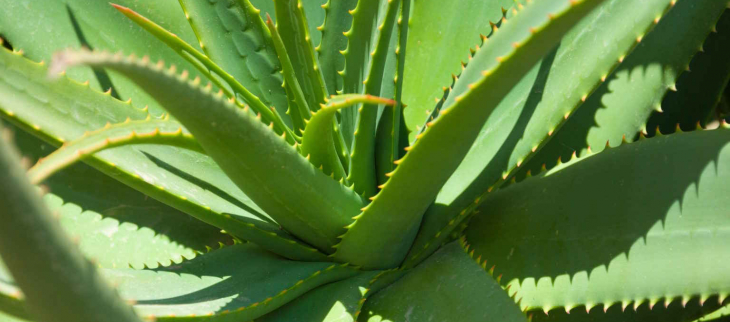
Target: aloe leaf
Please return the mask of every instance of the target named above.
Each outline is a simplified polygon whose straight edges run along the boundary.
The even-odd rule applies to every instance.
[[[138,144],[158,144],[174,146],[204,153],[191,134],[183,132],[182,125],[174,121],[162,120],[149,120],[141,121],[129,121],[121,124],[113,125],[109,123],[101,130],[86,134],[80,138],[66,144],[61,148],[47,157],[42,159],[28,171],[28,177],[33,184],[37,184],[43,181],[54,173],[59,171],[87,156],[91,155],[103,150],[125,145]]]
[[[369,289],[372,280],[384,272],[378,271],[368,271],[347,279],[321,286],[280,308],[258,319],[257,322],[308,322],[312,321],[325,322],[356,322],[360,306],[368,293],[375,292]]]
[[[322,75],[318,65],[309,31],[306,17],[303,9],[302,0],[275,0],[275,5],[277,21],[276,20],[277,28],[283,37],[283,41],[292,63],[296,67],[294,71],[307,101],[308,107],[314,111],[318,108],[320,104],[324,103],[327,93]]]
[[[597,322],[684,322],[693,321],[698,317],[711,312],[719,306],[716,302],[710,302],[700,303],[697,299],[693,299],[685,303],[681,301],[675,301],[666,306],[658,304],[650,308],[646,303],[637,308],[630,306],[624,308],[620,305],[615,305],[609,308],[605,311],[601,308],[594,308],[588,312],[582,308],[576,308],[567,313],[565,310],[556,310],[550,311],[547,315],[543,312],[527,312],[534,322],[582,322],[586,321]]]
[[[493,194],[485,201],[480,213],[471,220],[465,234],[477,257],[499,275],[524,308],[548,310],[560,307],[568,309],[581,305],[591,308],[602,305],[604,309],[618,303],[638,306],[646,301],[650,307],[662,300],[700,298],[702,302],[714,294],[723,299],[730,293],[728,250],[725,246],[730,238],[730,219],[726,216],[728,168],[730,161],[730,130],[723,128],[713,131],[699,131],[659,137],[613,148],[562,165]]]
[[[135,309],[143,316],[155,316],[158,321],[189,320],[191,315],[198,318],[192,320],[219,321],[246,321],[254,319],[272,311],[318,286],[347,278],[356,275],[357,271],[348,267],[320,262],[298,262],[285,260],[250,244],[238,244],[214,251],[178,265],[152,270],[104,270],[104,276],[119,286],[120,295],[124,298],[136,301]]]
[[[359,108],[350,161],[350,168],[348,172],[348,180],[354,184],[354,189],[366,199],[376,194],[377,183],[375,165],[375,136],[378,112],[376,106],[363,105]],[[387,3],[385,16],[378,28],[377,38],[375,48],[371,53],[368,72],[364,82],[364,94],[378,96],[382,86],[386,61],[392,33],[400,7],[400,0],[392,0]]]
[[[342,78],[343,84],[342,93],[362,93],[363,85],[366,75],[371,53],[375,45],[375,41],[379,13],[384,7],[387,1],[379,0],[359,0],[355,8],[348,13],[352,16],[352,22],[349,29],[344,34],[347,39],[347,48],[341,52],[345,59],[344,69],[339,72]],[[352,147],[358,116],[356,108],[342,110],[341,115],[340,124],[345,142],[347,143],[348,149]]]
[[[178,37],[146,18],[127,8],[118,5],[112,4],[119,11],[169,46],[192,64],[204,75],[218,86],[230,98],[236,98],[240,95],[246,103],[248,103],[254,111],[262,115],[262,121],[267,124],[273,121],[277,134],[286,133],[288,142],[294,143],[295,137],[288,126],[284,122],[274,106],[271,107],[264,105],[260,98],[252,93],[232,76],[225,71],[204,55],[188,44],[184,42]],[[219,77],[231,87],[232,91],[226,88],[215,76]]]
[[[437,249],[464,218],[470,215],[477,203],[521,168],[539,170],[526,164],[553,136],[561,136],[561,124],[570,123],[574,113],[581,113],[583,102],[593,90],[601,84],[609,72],[619,64],[619,60],[630,53],[637,46],[637,40],[645,43],[656,37],[654,27],[657,22],[670,28],[694,28],[691,23],[677,18],[676,14],[666,13],[672,5],[671,0],[653,0],[636,7],[633,2],[624,0],[612,0],[604,3],[581,22],[562,39],[559,46],[517,84],[499,105],[484,125],[474,144],[460,165],[438,194],[435,203],[426,212],[421,231],[408,257],[409,265],[415,264]],[[713,9],[706,6],[683,8],[685,4],[680,3],[679,14],[702,16]],[[461,86],[454,87],[452,97],[465,88],[469,75],[466,71],[460,77]],[[479,63],[473,59],[467,65],[467,70]],[[556,156],[548,161],[555,162]]]
[[[477,61],[476,65],[484,67],[482,78],[468,86],[472,89],[459,96],[452,105],[442,111],[440,115],[409,149],[408,153],[398,161],[398,166],[392,173],[380,192],[349,227],[335,254],[336,259],[370,268],[385,268],[397,266],[404,258],[416,235],[423,213],[446,181],[459,164],[479,132],[481,126],[504,96],[529,70],[531,66],[553,47],[565,32],[602,1],[535,1],[524,7],[522,11],[502,27],[489,43],[476,54],[474,60],[492,62],[483,64]],[[442,160],[435,165],[427,160]],[[452,144],[457,141],[462,144]]]
[[[171,147],[149,145],[141,147],[120,147],[113,150],[105,151],[84,160],[90,165],[141,192],[209,224],[220,227],[243,239],[266,245],[268,249],[293,259],[320,260],[322,254],[285,233],[243,193],[207,155]],[[126,119],[143,120],[150,114],[145,110],[139,110],[106,94],[95,91],[88,86],[63,77],[52,82],[48,82],[48,72],[44,64],[38,64],[2,49],[0,55],[0,116],[53,144],[59,145],[82,136],[84,132],[100,129],[108,122],[119,123]]]
[[[697,6],[694,1],[679,1],[659,22],[652,32],[646,35],[635,50],[625,58],[616,70],[606,76],[606,80],[568,120],[523,170],[537,171],[544,163],[548,168],[554,165],[558,157],[566,158],[576,151],[580,156],[590,147],[595,152],[600,151],[608,142],[612,145],[618,144],[624,135],[628,141],[633,141],[638,131],[646,132],[646,123],[653,112],[661,108],[662,99],[669,89],[673,89],[678,78],[688,65],[716,24],[729,2],[725,0],[705,1],[702,6]]]
[[[317,53],[325,84],[329,93],[334,94],[341,93],[343,86],[343,79],[338,73],[344,69],[345,63],[345,59],[341,52],[347,48],[347,37],[343,34],[351,28],[353,18],[349,11],[355,9],[358,0],[328,0],[323,7],[325,11],[325,16],[323,24],[317,28],[321,31],[321,42],[315,49]]]
[[[455,242],[444,247],[422,264],[391,285],[370,297],[366,302],[359,320],[376,322],[385,321],[452,321],[456,317],[461,321],[527,321],[526,317],[507,295],[492,277],[487,274],[464,250],[459,243]]]
[[[405,67],[406,47],[408,36],[411,0],[403,0],[398,21],[397,35],[392,41],[396,42],[395,49],[394,66],[392,66],[394,75],[393,86],[393,94],[396,104],[393,106],[386,106],[383,110],[382,114],[378,122],[376,133],[375,164],[377,181],[378,185],[384,184],[388,178],[386,174],[391,172],[396,168],[393,162],[400,158],[401,147],[407,146],[407,144],[401,144],[402,138],[407,136],[407,131],[406,127],[401,127],[403,106],[402,101],[403,75]],[[386,70],[392,67],[386,66]],[[387,79],[384,86],[384,88],[387,84]],[[390,73],[386,71],[386,76]]]
[[[24,171],[20,165],[20,159],[6,141],[0,140],[0,177],[4,183],[0,188],[0,196],[4,210],[0,214],[3,224],[0,228],[0,253],[6,266],[20,287],[33,315],[43,321],[140,321],[135,314],[101,278],[97,273],[94,265],[85,259],[65,234],[41,200],[36,189],[28,182]],[[6,131],[6,138],[11,134]]]
[[[206,224],[184,213],[180,212],[126,186],[83,163],[78,163],[67,168],[43,183],[44,190],[49,191],[43,198],[50,211],[59,213],[61,225],[68,235],[79,238],[79,248],[88,258],[92,258],[102,267],[156,267],[162,263],[180,262],[184,258],[193,258],[196,252],[203,251],[222,242],[228,244],[232,242],[230,235],[222,234],[220,229]],[[55,149],[24,131],[14,130],[14,142],[25,159],[31,164],[47,154]],[[108,252],[112,244],[116,252]]]
[[[192,1],[188,0],[181,0],[180,2],[204,52],[224,70],[228,72],[255,96],[261,99],[263,104],[267,106],[274,106],[280,115],[286,113],[288,105],[286,93],[282,87],[283,79],[277,72],[281,69],[271,38],[258,10],[247,0]],[[290,126],[289,120],[283,119]]]
[[[306,156],[315,167],[321,167],[325,174],[332,175],[335,180],[339,180],[345,178],[345,171],[340,162],[335,147],[333,132],[336,128],[335,119],[335,113],[341,109],[360,104],[365,104],[362,108],[367,108],[376,109],[377,104],[390,105],[395,103],[391,100],[377,97],[370,95],[347,94],[345,95],[332,96],[317,112],[314,112],[312,118],[308,121],[306,129],[304,133],[301,148],[302,154]]]
[[[338,281],[357,275],[358,271],[340,264],[321,262],[300,262],[285,260],[252,244],[235,244],[208,253],[172,266],[141,270],[127,269],[103,269],[102,273],[108,282],[117,285],[120,296],[130,302],[135,303],[134,307],[139,315],[160,321],[249,321],[272,311],[318,286]]]
[[[119,55],[112,56],[108,54],[81,51],[60,53],[54,62],[54,68],[79,64],[110,68],[123,73],[146,88],[193,134],[200,144],[237,185],[263,209],[288,230],[321,250],[328,252],[336,242],[344,227],[362,206],[362,201],[358,195],[314,167],[292,146],[253,116],[222,97],[213,95],[208,88],[200,88],[196,82],[185,79],[184,75],[177,75],[173,69],[166,70],[160,65],[152,65],[145,61]],[[199,112],[200,106],[206,106],[206,113]]]
[[[295,69],[290,59],[283,41],[270,16],[267,13],[267,18],[266,23],[272,38],[275,50],[282,65],[282,72],[286,81],[285,85],[287,92],[291,94],[289,112],[292,118],[298,132],[301,133],[306,126],[306,121],[311,118],[311,110],[305,97],[299,82],[296,77]]]
[[[702,46],[703,50],[696,54],[689,66],[689,72],[685,72],[678,78],[676,86],[677,91],[669,91],[662,101],[662,112],[653,112],[647,124],[646,129],[648,136],[654,136],[658,126],[662,133],[672,133],[678,125],[685,130],[695,129],[698,125],[705,127],[716,117],[716,107],[720,101],[723,91],[727,86],[730,79],[730,62],[725,56],[730,49],[730,14],[726,9],[715,27],[715,32],[710,34]]]
[[[446,5],[437,1],[422,1],[414,3],[409,23],[408,51],[405,58],[408,63],[402,75],[405,80],[403,91],[403,103],[409,107],[403,110],[406,125],[411,133],[409,141],[413,141],[435,105],[434,100],[442,99],[443,87],[451,87],[453,75],[461,74],[462,63],[468,60],[469,49],[481,44],[480,35],[489,35],[492,29],[491,22],[498,22],[502,17],[502,9],[509,8],[515,3],[510,0],[484,1],[474,1],[460,0]]]
[[[69,0],[41,0],[25,3],[12,0],[1,0],[0,5],[3,9],[0,13],[0,33],[10,41],[16,50],[21,50],[33,61],[49,61],[55,52],[64,48],[85,48],[114,51],[123,50],[140,55],[148,55],[155,60],[162,60],[193,72],[193,66],[180,57],[175,52],[164,46],[157,46],[157,41],[150,35],[113,9],[107,1]],[[153,99],[131,81],[113,72],[95,71],[89,68],[81,68],[70,72],[68,76],[78,81],[89,81],[92,88],[103,91],[110,89],[112,96],[125,100],[132,98],[138,107],[149,106],[153,115],[158,116],[164,112]],[[141,2],[136,0],[121,0],[115,2],[128,7],[156,21],[161,22],[162,27],[178,35],[186,42],[198,46],[195,36],[186,20],[178,2],[174,0],[166,0]]]
[[[318,46],[321,40],[321,35],[317,26],[321,26],[325,18],[325,11],[323,6],[327,3],[327,0],[309,0],[307,1],[301,1],[302,7],[307,18],[309,34],[313,45]],[[269,14],[276,23],[275,8],[275,3],[271,0],[250,0],[253,5],[260,11],[259,13],[262,19],[266,19],[266,15]]]

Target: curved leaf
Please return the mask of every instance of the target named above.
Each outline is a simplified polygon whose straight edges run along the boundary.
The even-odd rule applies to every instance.
[[[559,166],[537,177],[533,177],[493,194],[485,201],[480,214],[472,219],[465,233],[477,256],[498,274],[525,308],[549,310],[558,307],[572,308],[583,304],[589,309],[600,304],[607,308],[616,303],[638,306],[647,301],[651,307],[663,298],[669,301],[680,297],[685,303],[692,297],[699,297],[703,303],[711,295],[719,295],[722,300],[730,293],[730,251],[726,246],[730,240],[730,219],[727,215],[728,189],[726,184],[730,176],[730,130],[724,128],[713,131],[701,131],[665,136],[624,145]]]
[[[28,171],[27,175],[33,184],[37,184],[43,181],[54,173],[63,169],[87,156],[92,155],[103,150],[126,145],[139,144],[159,144],[179,147],[203,153],[202,149],[191,135],[183,132],[182,125],[176,122],[165,120],[130,121],[112,126],[110,122],[101,130],[86,134],[80,138],[67,143],[60,149],[42,159]]]
[[[331,174],[335,180],[339,180],[345,177],[345,172],[339,160],[333,139],[333,134],[335,126],[334,120],[335,114],[338,110],[359,104],[369,104],[362,107],[365,108],[375,108],[375,104],[393,105],[394,101],[369,95],[349,94],[343,95],[333,96],[329,99],[327,104],[322,106],[317,112],[314,112],[312,118],[308,121],[306,129],[304,132],[301,149],[303,155],[307,156],[312,164],[317,167],[321,167],[325,174]]]

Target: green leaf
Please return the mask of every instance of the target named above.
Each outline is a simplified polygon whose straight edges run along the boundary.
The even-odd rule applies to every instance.
[[[0,214],[0,220],[4,223],[0,227],[0,253],[5,264],[22,290],[33,315],[43,321],[69,322],[74,321],[139,321],[135,314],[101,278],[92,263],[85,259],[65,234],[58,223],[40,199],[37,190],[28,182],[18,156],[10,147],[7,139],[10,132],[5,132],[4,138],[0,140],[0,178],[4,184],[0,186],[0,200],[4,209]]]
[[[252,93],[237,80],[204,55],[175,35],[171,33],[155,23],[133,11],[128,8],[112,4],[119,11],[169,46],[192,64],[200,73],[204,75],[215,84],[231,99],[242,97],[243,101],[249,104],[253,111],[259,113],[263,116],[262,121],[266,124],[273,122],[276,130],[278,134],[287,133],[287,140],[291,143],[295,143],[295,137],[288,126],[281,117],[275,107],[265,105],[260,98]],[[231,89],[229,90],[217,77],[221,78]],[[282,83],[278,82],[274,87],[280,87]],[[245,79],[246,83],[251,83],[251,79]],[[286,110],[286,107],[279,108]]]
[[[141,270],[127,269],[105,269],[101,271],[108,282],[117,285],[121,297],[135,304],[135,309],[140,316],[154,318],[158,321],[249,321],[270,312],[319,286],[348,278],[357,275],[357,271],[349,267],[323,262],[300,262],[285,260],[252,244],[237,244],[225,247],[172,266]]]
[[[350,168],[348,172],[348,180],[354,184],[354,189],[365,198],[369,198],[377,193],[377,182],[375,164],[375,136],[378,112],[377,106],[363,105],[358,110],[358,114],[350,163]],[[400,0],[389,0],[387,4],[382,24],[379,25],[375,47],[370,56],[368,72],[364,82],[364,94],[379,96],[383,82],[385,66],[392,34],[400,7]]]
[[[216,62],[223,70],[227,71],[256,97],[260,98],[265,106],[274,106],[280,115],[284,115],[288,107],[286,92],[282,86],[283,80],[278,72],[281,68],[274,47],[271,37],[257,9],[253,7],[249,0],[226,0],[208,1],[182,0],[180,3],[206,55]],[[284,117],[285,122],[291,126],[291,121]]]
[[[47,157],[42,159],[28,171],[28,177],[33,184],[38,184],[53,174],[86,157],[103,150],[126,145],[139,144],[157,144],[174,146],[203,153],[202,149],[191,135],[183,131],[181,124],[173,121],[148,119],[148,120],[129,122],[113,125],[109,123],[101,130],[85,134],[80,138],[67,143],[62,147]]]
[[[689,26],[671,16],[661,17],[672,4],[670,0],[650,0],[638,6],[630,0],[610,0],[602,4],[562,38],[559,45],[514,86],[483,125],[474,144],[457,169],[438,194],[434,203],[426,212],[421,230],[408,257],[407,267],[416,264],[434,251],[447,239],[451,232],[494,187],[498,187],[533,155],[565,121],[566,117],[574,113],[583,103],[588,94],[599,85],[612,68],[618,64],[619,58],[624,56],[636,46],[638,37],[651,38],[657,16],[661,18],[662,23],[682,29]],[[444,106],[466,88],[458,85],[452,91]],[[469,83],[469,72],[465,72],[459,79],[460,84]],[[471,59],[467,69],[473,68],[479,61]],[[693,11],[705,9],[687,9]]]
[[[158,321],[186,320],[191,314],[199,318],[194,320],[217,321],[248,321],[272,311],[284,304],[297,298],[315,287],[356,275],[357,271],[345,266],[321,262],[301,262],[289,261],[267,252],[252,244],[238,244],[214,251],[178,265],[152,270],[132,270],[128,269],[104,270],[105,277],[117,284],[122,297],[136,302],[135,308],[141,316],[156,316]]]
[[[666,307],[663,305],[656,305],[650,309],[647,305],[643,305],[635,309],[632,307],[623,308],[619,305],[614,305],[606,311],[600,308],[594,308],[588,313],[583,309],[574,309],[567,313],[563,310],[558,310],[550,311],[547,316],[542,312],[532,312],[528,313],[534,322],[584,322],[588,321],[593,322],[685,322],[692,321],[703,314],[711,312],[719,306],[716,302],[699,303],[698,299],[693,299],[686,303],[679,301],[675,301],[671,303]]]
[[[716,117],[716,107],[720,101],[721,96],[730,79],[730,61],[725,56],[730,50],[730,12],[726,10],[716,25],[716,32],[709,35],[702,46],[703,50],[695,56],[689,66],[690,72],[685,72],[678,78],[676,86],[678,90],[668,92],[662,102],[662,112],[653,112],[646,127],[647,134],[653,137],[658,126],[663,134],[674,132],[678,125],[685,130],[693,130],[699,125],[703,127]]]
[[[325,11],[325,16],[323,24],[318,28],[321,32],[321,43],[315,49],[318,55],[318,60],[328,92],[332,94],[338,94],[342,91],[343,85],[343,80],[339,72],[343,70],[345,65],[345,58],[341,52],[347,48],[347,37],[343,34],[351,28],[353,18],[349,11],[354,9],[357,4],[358,0],[328,0],[323,7]]]
[[[363,108],[377,109],[375,104],[393,105],[394,101],[369,95],[349,94],[343,95],[333,96],[329,99],[327,104],[322,106],[317,112],[314,112],[312,118],[308,121],[306,129],[303,136],[301,151],[315,167],[321,167],[323,172],[332,176],[336,181],[345,178],[345,172],[339,160],[333,139],[333,132],[337,125],[334,123],[336,111],[355,105],[364,104]]]
[[[318,46],[321,40],[321,35],[317,27],[323,24],[325,17],[325,11],[323,6],[326,4],[327,0],[309,0],[300,2],[307,17],[309,34],[313,45]],[[250,0],[253,5],[260,10],[260,14],[263,20],[266,18],[266,14],[269,14],[276,23],[275,10],[275,3],[271,0]]]
[[[194,136],[200,144],[234,182],[263,209],[288,230],[321,250],[328,252],[351,219],[362,206],[362,201],[358,195],[311,165],[297,150],[246,111],[240,109],[220,95],[216,96],[210,93],[210,87],[202,88],[194,81],[187,80],[184,75],[176,75],[174,69],[166,70],[160,65],[154,65],[128,57],[81,51],[58,54],[54,67],[82,64],[113,69],[123,73],[150,91]],[[207,109],[202,114],[199,109],[202,105]]]
[[[222,242],[228,244],[232,242],[231,237],[221,233],[219,228],[214,227],[167,206],[141,193],[130,188],[83,163],[78,163],[67,168],[44,182],[43,186],[50,192],[43,197],[50,211],[59,213],[61,225],[70,236],[78,237],[80,250],[88,257],[93,258],[101,267],[156,267],[162,263],[169,264],[182,261],[182,257],[193,258],[198,251],[205,251],[208,247],[217,246]],[[22,155],[32,163],[55,149],[26,132],[14,130],[14,140]],[[115,252],[110,252],[109,248],[114,248]]]
[[[403,106],[402,101],[403,75],[405,66],[406,48],[408,36],[411,0],[404,0],[398,20],[398,28],[394,31],[395,35],[391,41],[391,48],[396,47],[388,58],[383,87],[383,96],[388,96],[389,82],[386,78],[390,75],[394,76],[392,87],[393,95],[397,105],[384,107],[377,126],[376,134],[375,159],[376,177],[378,185],[384,184],[388,178],[386,174],[392,172],[395,168],[394,162],[401,157],[401,148],[408,145],[401,142],[404,137],[407,144],[407,128],[401,125],[403,121],[402,114]]]
[[[667,299],[699,297],[702,302],[714,294],[723,299],[730,293],[730,263],[726,246],[730,240],[730,217],[726,216],[728,197],[727,181],[730,177],[730,130],[722,128],[714,131],[701,131],[665,136],[624,145],[565,164],[537,177],[533,177],[493,194],[485,201],[480,214],[472,219],[465,233],[478,258],[499,275],[524,308],[549,310],[558,307],[572,308],[583,304],[589,309],[600,304],[605,308],[617,303],[637,306],[648,301],[650,307],[663,298]]]
[[[617,145],[625,135],[627,141],[633,141],[639,131],[646,133],[645,126],[652,112],[661,108],[660,104],[668,89],[673,89],[679,76],[686,68],[725,9],[730,1],[724,0],[705,1],[700,7],[693,1],[679,0],[652,31],[643,38],[637,48],[623,60],[616,70],[609,74],[605,81],[568,120],[530,162],[525,165],[524,171],[531,170],[535,173],[544,163],[550,169],[561,156],[564,160],[574,152],[582,156],[589,147],[595,152],[601,151],[606,144]]]
[[[285,81],[285,87],[291,102],[288,112],[292,118],[295,128],[300,135],[306,125],[306,121],[311,118],[311,110],[305,97],[299,82],[296,77],[295,69],[291,61],[283,41],[270,16],[267,13],[267,18],[266,23],[271,35],[276,53],[282,65],[282,71]]]
[[[370,297],[366,302],[359,320],[374,322],[388,321],[395,322],[418,321],[453,321],[457,316],[459,321],[471,322],[494,321],[506,322],[515,321],[528,321],[524,315],[492,277],[487,274],[464,250],[459,243],[455,242],[444,247],[419,266],[409,272],[398,281]]]
[[[315,249],[298,242],[285,233],[245,195],[236,186],[208,156],[194,152],[170,147],[148,145],[141,147],[122,147],[107,151],[86,159],[87,163],[118,180],[147,195],[212,225],[222,227],[243,239],[266,245],[268,249],[291,258],[306,260],[321,260],[322,254],[318,254]],[[78,138],[85,132],[100,129],[108,122],[119,123],[126,119],[143,120],[150,114],[138,109],[69,79],[61,78],[52,82],[48,81],[48,72],[44,65],[35,63],[0,48],[0,115],[26,130],[56,145]]]
[[[492,29],[491,22],[498,22],[502,17],[504,8],[509,8],[515,3],[511,0],[480,1],[458,0],[446,5],[439,1],[422,1],[414,3],[409,23],[409,30],[405,69],[402,75],[405,80],[403,87],[403,103],[408,107],[403,110],[406,125],[411,133],[409,141],[413,141],[435,105],[434,100],[442,99],[443,87],[451,87],[453,75],[461,74],[463,62],[468,62],[469,49],[481,44],[480,35],[489,35]]]
[[[456,85],[472,88],[460,96],[437,118],[410,148],[381,190],[344,235],[335,255],[336,259],[370,268],[387,268],[397,266],[402,262],[416,235],[423,213],[446,181],[457,167],[478,134],[481,126],[501,100],[543,55],[547,53],[572,26],[599,4],[601,0],[567,1],[535,1],[528,5],[496,33],[487,45],[478,52],[469,66],[478,66],[483,69],[467,68],[464,73],[484,75],[473,83]],[[462,79],[471,79],[462,75]]]
[[[164,46],[157,46],[158,42],[153,37],[117,12],[107,1],[87,0],[41,0],[23,3],[13,0],[0,0],[0,7],[4,8],[0,14],[0,33],[11,42],[16,50],[21,50],[33,61],[49,61],[54,53],[65,48],[86,48],[98,50],[121,51],[143,55],[148,55],[154,60],[163,60],[170,64],[174,64],[181,68],[193,71],[193,66],[180,57],[175,52]],[[81,68],[68,73],[72,79],[83,82],[88,80],[92,88],[104,91],[112,88],[112,96],[125,100],[132,98],[138,107],[149,106],[154,116],[159,116],[163,111],[153,99],[131,81],[113,72],[95,71],[89,68]],[[177,0],[163,0],[155,1],[122,0],[114,2],[128,7],[156,21],[188,43],[194,44],[197,50],[198,44]]]
[[[313,111],[317,109],[319,105],[324,103],[327,96],[327,91],[325,87],[321,72],[318,67],[313,45],[312,43],[307,21],[302,4],[302,0],[275,0],[275,6],[277,19],[276,24],[290,59],[295,67],[294,71],[309,106]]]
[[[379,12],[383,10],[388,1],[380,0],[359,0],[355,8],[348,13],[352,16],[352,22],[349,30],[344,33],[347,39],[347,48],[341,52],[345,59],[345,64],[344,69],[339,72],[343,82],[342,93],[362,93],[363,85],[367,72],[369,64],[370,54],[375,46],[377,31],[377,27]],[[352,147],[355,132],[357,125],[358,114],[356,109],[352,108],[343,110],[341,114],[340,124],[345,142],[347,143],[348,149]]]
[[[359,310],[367,294],[374,292],[369,288],[373,279],[382,273],[381,271],[368,271],[341,281],[321,286],[280,308],[256,320],[256,322],[352,322],[356,321]]]

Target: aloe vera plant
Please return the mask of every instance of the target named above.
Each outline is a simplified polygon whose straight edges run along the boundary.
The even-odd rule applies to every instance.
[[[729,0],[273,0],[120,0],[116,5],[94,0],[0,0],[0,114],[7,128],[0,143],[0,321],[528,321],[727,321],[730,308],[730,126],[726,124],[730,95],[730,25]]]

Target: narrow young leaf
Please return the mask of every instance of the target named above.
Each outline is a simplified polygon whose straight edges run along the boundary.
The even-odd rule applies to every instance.
[[[403,137],[407,138],[407,127],[401,127],[403,106],[402,102],[403,76],[405,68],[405,61],[409,28],[408,22],[410,17],[411,0],[403,0],[398,24],[395,54],[395,77],[393,86],[393,90],[396,104],[393,106],[386,106],[383,110],[382,114],[378,122],[376,134],[375,163],[377,183],[379,185],[385,184],[388,178],[386,174],[392,172],[395,168],[394,161],[400,158],[401,149],[408,145],[400,144]],[[386,82],[390,80],[385,79]]]
[[[350,29],[344,34],[347,38],[347,48],[341,52],[345,59],[345,66],[341,73],[343,81],[342,93],[362,93],[363,82],[365,78],[371,51],[374,47],[377,22],[382,5],[386,1],[380,0],[359,0],[354,10],[351,10],[348,14],[352,15],[352,23]],[[340,123],[344,139],[350,149],[353,143],[353,138],[356,127],[357,119],[357,110],[353,108],[342,110]]]
[[[142,121],[131,121],[115,125],[110,124],[101,130],[89,133],[67,144],[47,157],[42,159],[28,171],[28,177],[33,184],[40,183],[53,174],[88,156],[103,150],[125,145],[138,144],[158,144],[174,146],[203,153],[203,150],[189,133],[184,132],[180,123],[167,120],[146,120]]]
[[[333,96],[329,99],[327,104],[322,106],[317,112],[314,112],[312,118],[308,121],[306,129],[304,133],[301,148],[302,154],[309,157],[312,164],[316,167],[321,167],[325,174],[332,175],[336,181],[345,177],[345,171],[341,164],[336,151],[333,133],[337,126],[334,122],[336,112],[341,109],[360,104],[381,104],[392,106],[394,101],[369,95],[348,94],[346,95]],[[376,109],[376,105],[365,105],[369,108]]]
[[[327,90],[331,94],[338,94],[342,91],[343,85],[343,81],[339,72],[345,67],[345,59],[341,52],[347,48],[347,38],[342,34],[351,28],[353,18],[349,11],[354,9],[357,4],[358,0],[329,0],[323,7],[325,10],[325,19],[323,25],[318,27],[322,35],[321,43],[315,49],[318,54],[318,58]]]
[[[308,28],[307,20],[301,2],[304,0],[274,0],[277,21],[276,23],[284,44],[294,67],[297,79],[307,100],[307,104],[313,111],[319,108],[319,104],[324,104],[327,93],[321,73],[317,61]]]
[[[377,193],[377,184],[375,164],[375,135],[378,112],[377,106],[362,105],[358,110],[358,114],[351,157],[350,168],[348,172],[348,180],[354,184],[354,189],[366,199]],[[364,94],[378,96],[382,86],[384,71],[391,37],[400,7],[400,0],[389,0],[387,6],[386,13],[382,23],[378,28],[377,39],[375,48],[372,52],[367,76],[364,82]]]

